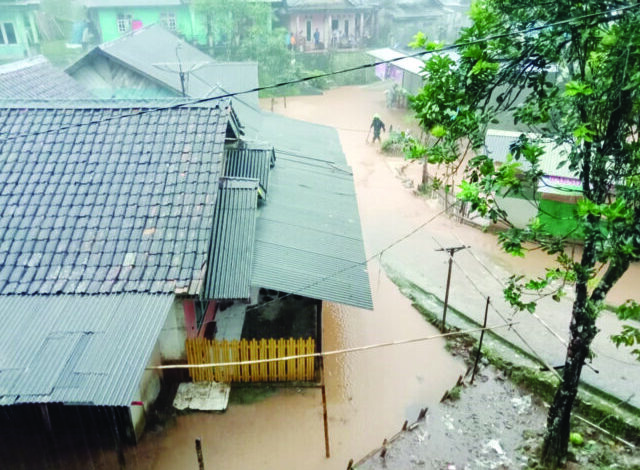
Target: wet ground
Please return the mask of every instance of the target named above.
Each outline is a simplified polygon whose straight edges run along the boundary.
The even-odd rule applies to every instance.
[[[251,403],[233,403],[224,414],[194,414],[179,416],[166,428],[145,437],[137,452],[153,457],[148,468],[161,469],[183,468],[196,463],[194,444],[195,438],[202,438],[205,460],[215,468],[234,469],[258,468],[263,469],[303,468],[308,469],[344,469],[350,459],[358,459],[380,444],[384,438],[400,429],[405,420],[414,420],[422,407],[433,406],[464,370],[463,363],[446,353],[443,341],[428,341],[423,343],[356,353],[328,358],[325,362],[330,458],[325,457],[321,391],[317,388],[293,388],[275,389]],[[324,305],[324,350],[330,350],[437,334],[411,306],[409,302],[383,274],[374,269],[372,275],[375,311],[368,311],[331,304]]]
[[[430,409],[425,418],[409,431],[400,434],[397,440],[388,445],[386,454],[381,458],[380,450],[358,465],[358,470],[393,469],[411,469],[415,468],[456,470],[471,469],[510,469],[527,468],[529,460],[524,449],[537,445],[545,425],[546,410],[534,396],[519,389],[493,369],[485,369],[481,374],[477,375],[473,385],[467,385],[461,392],[460,398],[443,402]]]

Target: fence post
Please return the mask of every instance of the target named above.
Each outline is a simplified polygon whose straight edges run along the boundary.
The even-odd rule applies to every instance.
[[[481,349],[484,335],[487,322],[488,312],[490,301],[490,297],[487,297],[485,309],[483,325],[483,329],[482,329],[478,346],[478,350],[474,364],[473,369],[471,380],[471,384],[473,384],[477,368],[478,363],[481,353]]]
[[[449,254],[448,272],[447,277],[445,295],[443,311],[442,322],[442,327],[441,331],[445,332],[447,331],[446,324],[446,316],[448,305],[449,292],[453,259],[454,254],[458,251],[469,247],[462,245],[464,246],[446,248],[436,249],[436,251],[447,251]]]
[[[198,462],[199,470],[204,470],[204,462],[203,455],[202,451],[201,438],[196,438],[195,443],[196,451]]]

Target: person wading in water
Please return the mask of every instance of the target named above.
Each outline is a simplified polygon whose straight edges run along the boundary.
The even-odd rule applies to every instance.
[[[374,133],[372,142],[376,142],[376,138],[379,142],[381,142],[380,133],[382,129],[383,133],[386,130],[384,122],[381,120],[378,114],[374,114],[373,119],[370,126],[370,131],[372,127],[373,129],[373,133]]]

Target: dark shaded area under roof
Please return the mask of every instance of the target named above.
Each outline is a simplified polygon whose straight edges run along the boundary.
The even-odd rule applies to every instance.
[[[86,405],[129,406],[136,393],[143,373],[173,301],[174,295],[122,294],[105,296],[0,296],[0,343],[2,350],[0,357],[0,405],[39,403],[57,403]]]
[[[0,65],[0,99],[89,99],[93,97],[91,93],[79,83],[63,71],[56,68],[44,56],[36,56],[27,59],[2,65]]]
[[[138,292],[198,294],[201,290],[211,237],[211,227],[229,119],[227,109],[218,107],[184,107],[148,111],[145,107],[75,107],[68,105],[64,107],[0,108],[0,294],[84,294]]]

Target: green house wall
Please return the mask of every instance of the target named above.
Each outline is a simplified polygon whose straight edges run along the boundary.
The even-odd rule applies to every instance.
[[[133,21],[140,21],[143,26],[161,22],[161,15],[164,13],[174,13],[176,20],[176,33],[182,36],[188,41],[202,44],[206,44],[206,30],[204,24],[194,12],[187,5],[170,7],[139,7],[95,8],[90,12],[90,16],[99,27],[101,34],[101,41],[105,42],[117,39],[126,33],[119,32],[117,26],[117,21],[118,15],[130,15]]]
[[[558,236],[568,236],[572,239],[580,239],[584,236],[578,228],[577,205],[573,203],[562,202],[543,198],[539,202],[539,210],[538,215],[540,222],[544,227],[548,231],[552,234]]]
[[[0,43],[0,62],[8,62],[22,59],[29,56],[37,54],[38,50],[39,37],[35,23],[34,12],[34,6],[9,6],[0,2],[0,24],[9,23],[13,24],[16,37],[16,44],[8,44]]]

